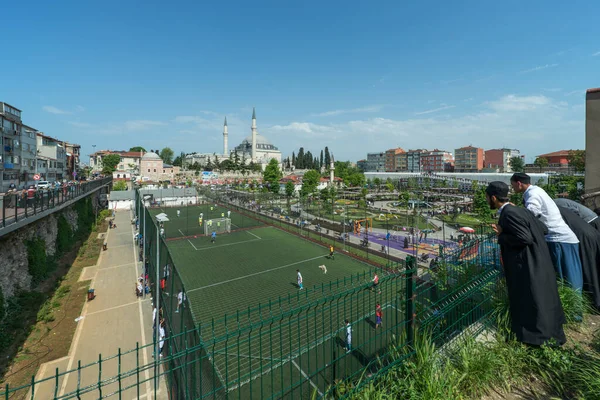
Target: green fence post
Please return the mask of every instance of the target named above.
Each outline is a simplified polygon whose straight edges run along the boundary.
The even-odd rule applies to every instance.
[[[414,302],[415,296],[415,287],[414,272],[413,268],[416,264],[416,259],[412,256],[407,256],[406,261],[406,314],[405,318],[406,320],[406,336],[408,345],[412,345],[414,340],[415,314],[415,306]]]
[[[81,375],[81,360],[78,360],[78,364],[77,373],[78,373],[77,380],[77,396],[78,398],[80,397],[80,393]]]
[[[122,390],[121,371],[121,349],[119,346],[118,351],[118,379],[119,395],[119,399],[123,398],[122,397]]]
[[[56,399],[58,395],[59,379],[59,370],[57,366],[55,374],[55,387],[54,396]]]
[[[8,400],[9,398],[9,384],[7,383],[5,387],[5,400]]]
[[[141,397],[140,396],[140,388],[139,369],[139,342],[136,342],[136,382],[137,398]]]
[[[99,369],[98,382],[99,398],[102,398],[102,387],[101,383],[102,369],[102,359],[101,354],[100,352],[98,359],[98,367]]]

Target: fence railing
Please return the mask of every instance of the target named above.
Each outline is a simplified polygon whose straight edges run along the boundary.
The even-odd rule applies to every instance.
[[[24,190],[13,193],[8,193],[0,196],[1,207],[0,224],[0,230],[8,226],[51,209],[59,207],[65,203],[83,196],[101,187],[106,185],[112,181],[111,177],[70,185],[64,185],[60,187],[44,189],[35,189]]]
[[[290,297],[276,299],[209,321],[196,321],[187,298],[182,307],[177,307],[177,293],[186,294],[185,285],[173,260],[166,240],[160,237],[158,224],[137,197],[136,212],[144,238],[139,241],[143,260],[153,288],[160,287],[161,315],[167,328],[163,357],[156,362],[141,363],[140,352],[156,348],[156,338],[149,344],[108,357],[99,355],[98,361],[56,374],[51,377],[16,388],[0,388],[0,399],[10,399],[13,395],[33,393],[42,385],[54,385],[57,399],[65,399],[93,393],[96,397],[139,396],[141,385],[154,385],[158,376],[167,378],[169,397],[179,399],[261,399],[276,398],[341,397],[385,373],[388,368],[402,361],[398,354],[408,354],[416,333],[427,327],[437,344],[443,345],[462,334],[475,335],[480,324],[491,312],[494,292],[499,275],[498,245],[492,236],[481,237],[464,247],[446,252],[429,269],[420,268],[412,255],[403,263],[392,263],[386,266],[376,290],[365,276],[349,277]],[[128,357],[135,367],[106,377],[100,372],[108,362],[123,364]],[[77,388],[58,396],[60,383],[68,374],[77,378]],[[375,305],[381,305],[383,324],[379,327],[375,318]],[[82,375],[98,377],[93,382],[79,383]],[[352,338],[348,344],[346,318],[352,331]],[[273,222],[273,217],[253,215],[265,222]],[[154,279],[158,268],[159,282]]]

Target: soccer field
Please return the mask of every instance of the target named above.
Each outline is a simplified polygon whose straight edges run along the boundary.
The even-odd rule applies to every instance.
[[[232,232],[218,235],[214,244],[209,237],[190,234],[183,225],[190,225],[183,215],[193,215],[196,220],[198,212],[204,212],[204,218],[218,217],[229,210],[220,206],[212,211],[205,205],[182,210],[178,219],[174,209],[165,210],[171,221],[165,223],[168,250],[185,286],[187,297],[196,326],[200,327],[202,340],[221,382],[235,398],[267,398],[265,390],[282,398],[294,381],[303,398],[316,390],[322,393],[332,381],[360,368],[376,353],[389,343],[395,332],[374,329],[374,311],[376,303],[380,302],[390,326],[403,317],[397,298],[403,294],[398,285],[381,285],[382,293],[366,289],[376,270],[382,275],[383,270],[338,252],[331,260],[327,248],[235,212],[231,212]],[[345,337],[343,327],[345,318],[352,323],[355,341],[367,344],[347,356],[343,348]],[[345,368],[329,370],[325,367],[341,357]],[[304,290],[299,291],[296,280],[297,268],[303,276]],[[319,265],[326,265],[327,274],[320,270]],[[152,209],[153,216],[164,210]],[[329,300],[340,295],[336,301]]]

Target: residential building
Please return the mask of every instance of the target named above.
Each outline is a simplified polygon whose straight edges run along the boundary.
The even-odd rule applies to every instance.
[[[401,148],[395,148],[393,149],[388,149],[385,154],[386,158],[385,163],[385,172],[392,172],[396,171],[396,159],[399,154],[405,153],[405,151]]]
[[[406,171],[408,170],[407,163],[408,157],[407,159],[407,154],[408,153],[405,152],[398,154],[395,157],[395,172],[400,171]]]
[[[367,154],[366,171],[373,172],[385,172],[386,154],[387,153],[381,152]]]
[[[61,141],[55,138],[46,135],[42,132],[37,132],[37,169],[36,173],[40,176],[40,180],[46,180],[51,182],[56,181],[61,181],[67,179],[67,161],[66,150]]]
[[[484,166],[484,150],[481,148],[474,147],[470,145],[470,146],[463,147],[455,150],[455,172],[478,172],[482,170]]]
[[[521,157],[520,151],[516,149],[500,148],[502,149],[494,149],[486,150],[484,154],[484,167],[487,169],[491,169],[495,170],[499,172],[507,172],[505,173],[513,172],[510,165],[510,159],[514,157]]]
[[[364,159],[362,160],[357,161],[356,165],[359,170],[363,172],[367,171],[367,160]]]
[[[426,152],[420,153],[420,161],[421,171],[426,172],[448,172],[448,166],[453,163],[453,158],[452,154],[443,150],[436,149]]]
[[[23,125],[21,118],[22,111],[4,102],[0,102],[0,136],[2,141],[0,151],[0,190],[5,192],[12,183],[18,188],[24,187],[34,183],[33,177],[35,169],[36,139],[35,134],[35,129]]]
[[[121,158],[119,163],[116,167],[116,172],[134,174],[138,174],[140,171],[140,165],[141,159],[144,154],[143,152],[115,151],[109,150],[101,150],[90,155],[90,167],[92,168],[92,172],[97,173],[101,172],[103,167],[102,164],[102,158],[110,154],[118,154]]]
[[[80,167],[80,154],[81,146],[77,144],[67,143],[69,142],[64,142],[64,146],[66,150],[67,162],[66,160],[67,166],[67,173],[68,179],[77,179],[79,173]]]
[[[546,158],[548,161],[548,167],[568,167],[569,162],[568,160],[571,150],[559,150],[559,151],[543,154],[536,156],[536,158]]]
[[[142,181],[163,182],[166,181],[175,181],[176,175],[180,173],[180,167],[164,164],[161,158],[156,153],[148,152],[141,157],[140,164],[140,175]]]
[[[408,150],[406,153],[407,157],[406,162],[406,171],[411,172],[421,172],[421,155],[428,151],[424,149],[417,149],[415,150]]]
[[[586,90],[586,153],[585,176],[585,192],[596,192],[600,191],[600,88]],[[598,202],[594,202],[593,208],[598,207]],[[588,203],[587,206],[593,206]]]

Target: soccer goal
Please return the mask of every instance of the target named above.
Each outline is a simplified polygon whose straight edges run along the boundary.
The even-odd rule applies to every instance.
[[[206,220],[204,224],[204,231],[205,235],[211,235],[213,231],[218,234],[227,232],[228,234],[231,230],[231,218],[216,218],[211,220]]]

